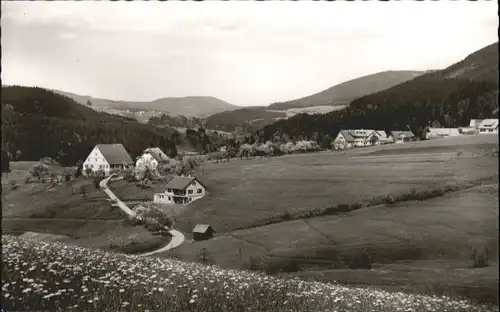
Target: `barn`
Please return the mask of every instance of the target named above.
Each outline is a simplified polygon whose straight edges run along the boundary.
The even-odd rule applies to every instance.
[[[215,232],[215,230],[210,225],[206,224],[197,224],[193,230],[192,234],[193,236],[193,240],[196,241],[207,240],[212,238]]]

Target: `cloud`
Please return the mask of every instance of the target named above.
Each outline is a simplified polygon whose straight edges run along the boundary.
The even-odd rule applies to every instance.
[[[404,1],[385,3],[375,2],[250,1],[160,2],[103,2],[91,1],[69,2],[18,2],[2,3],[2,78],[9,83],[34,84],[114,99],[147,100],[167,96],[212,95],[236,104],[262,105],[308,95],[349,79],[387,69],[418,69],[441,68],[455,62],[473,51],[497,40],[498,17],[496,2],[412,2]]]

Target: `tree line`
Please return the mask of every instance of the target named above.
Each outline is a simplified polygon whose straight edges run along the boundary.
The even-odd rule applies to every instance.
[[[490,118],[495,117],[493,113],[498,107],[498,85],[491,81],[474,81],[466,79],[439,79],[432,75],[424,75],[413,80],[383,91],[359,98],[351,103],[348,108],[321,115],[314,115],[300,114],[288,119],[279,121],[256,131],[249,140],[267,141],[277,137],[283,141],[290,140],[310,139],[321,143],[328,134],[327,140],[336,137],[340,129],[376,129],[388,131],[395,130],[411,130],[417,135],[422,135],[426,127],[436,122],[445,127],[451,127],[468,126],[470,119]]]
[[[21,155],[19,160],[38,160],[44,157],[50,157],[56,159],[64,166],[70,166],[85,159],[96,144],[105,143],[122,143],[134,159],[145,149],[154,146],[162,148],[169,156],[173,157],[177,155],[176,144],[180,143],[181,138],[180,134],[172,129],[162,129],[120,117],[96,112],[90,108],[75,102],[71,99],[40,88],[13,86],[2,88],[2,155],[8,155],[12,160],[12,155]]]

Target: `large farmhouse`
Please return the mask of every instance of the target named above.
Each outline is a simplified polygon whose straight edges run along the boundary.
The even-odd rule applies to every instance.
[[[379,136],[377,135],[375,130],[359,129],[361,130],[341,130],[338,134],[333,143],[336,149],[341,149],[355,147],[359,147],[368,146],[376,144],[379,140]]]
[[[206,188],[197,178],[193,177],[175,176],[165,187],[165,193],[158,193],[154,194],[154,202],[157,203],[183,204],[187,204],[193,201],[203,197],[206,193]]]
[[[107,176],[115,170],[124,169],[130,169],[134,167],[134,162],[122,144],[99,144],[96,145],[83,164],[83,170],[82,174],[85,176],[94,175]]]
[[[145,149],[142,155],[137,158],[136,163],[136,167],[140,167],[148,163],[151,167],[151,169],[156,169],[159,163],[160,164],[169,163],[170,159],[161,149],[157,147],[156,147]]]

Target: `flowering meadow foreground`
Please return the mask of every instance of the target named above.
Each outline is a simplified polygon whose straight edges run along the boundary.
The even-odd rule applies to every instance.
[[[482,306],[474,306],[465,301],[455,301],[446,297],[434,297],[387,292],[291,279],[278,278],[243,271],[225,270],[216,267],[167,259],[149,258],[111,253],[58,243],[41,241],[10,236],[2,236],[2,310],[7,311],[17,310],[82,311],[260,311],[447,311],[499,311]]]

